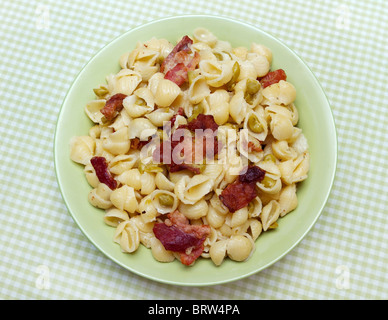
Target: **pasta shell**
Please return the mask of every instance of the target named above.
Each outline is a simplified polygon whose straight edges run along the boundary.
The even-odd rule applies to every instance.
[[[129,151],[130,147],[130,141],[128,138],[128,129],[127,127],[123,127],[120,129],[112,133],[105,139],[103,139],[102,144],[103,148],[107,151],[114,155],[117,155],[124,154]]]
[[[155,96],[155,103],[160,107],[169,107],[173,102],[179,95],[181,92],[181,90],[179,86],[173,82],[169,80],[165,79],[161,79],[158,84],[156,89]]]
[[[212,190],[214,182],[213,180],[206,176],[201,174],[197,174],[191,178],[185,177],[176,183],[174,190],[175,193],[182,202],[186,204],[193,204],[200,200]]]
[[[221,265],[226,255],[227,245],[228,247],[228,241],[226,240],[221,240],[216,242],[210,247],[209,254],[210,252],[210,257],[214,264],[218,266]]]
[[[119,175],[126,171],[127,171],[133,168],[138,162],[139,156],[139,152],[137,151],[130,151],[130,153],[128,154],[122,154],[118,155],[112,159],[109,163],[109,168],[110,172],[116,175]]]
[[[174,190],[174,183],[166,177],[163,173],[159,172],[158,172],[155,177],[155,183],[158,189],[170,191],[170,192]]]
[[[145,223],[151,222],[155,221],[158,214],[151,197],[151,195],[146,195],[148,196],[143,197],[139,203],[138,210],[140,212],[140,216]]]
[[[256,77],[254,78],[260,77],[264,77],[270,70],[270,64],[267,58],[266,57],[255,52],[253,53],[248,53],[247,56],[247,60],[251,62],[256,72]]]
[[[227,244],[227,254],[229,258],[235,261],[243,261],[247,259],[250,255],[253,249],[252,243],[251,242],[246,236],[240,235],[236,235],[231,237]]]
[[[85,112],[89,118],[90,119],[95,123],[101,123],[101,118],[102,120],[103,114],[99,111],[105,106],[106,100],[102,99],[99,100],[94,100],[89,102],[85,107]]]
[[[284,217],[287,214],[292,211],[297,207],[298,203],[298,201],[296,191],[296,184],[292,184],[292,185],[285,186],[280,193],[279,200],[278,200],[280,207],[280,217]]]
[[[171,120],[171,119],[174,115],[174,111],[170,108],[159,108],[154,111],[150,113],[145,115],[151,122],[154,125],[158,127],[162,127],[166,121],[167,122]]]
[[[272,63],[273,55],[272,56],[272,51],[267,47],[261,44],[253,43],[252,42],[250,49],[251,52],[254,52],[260,55],[265,57],[270,64]]]
[[[128,138],[131,139],[138,138],[143,141],[145,141],[151,136],[157,132],[157,128],[149,119],[143,118],[135,118],[131,123],[128,130]]]
[[[151,240],[151,251],[153,256],[157,261],[162,262],[171,262],[176,259],[175,258],[174,254],[170,251],[166,250],[161,242],[155,237],[154,236]]]
[[[102,183],[99,183],[98,186],[89,192],[88,197],[89,203],[90,203],[94,206],[103,209],[107,209],[111,207],[112,207],[112,203],[110,200],[110,198],[112,191],[108,186]]]
[[[174,193],[164,190],[154,190],[150,196],[150,197],[156,210],[161,214],[166,214],[172,212],[173,212],[177,209],[178,205],[179,202],[177,197]]]
[[[113,227],[117,227],[120,223],[129,219],[128,213],[124,211],[122,211],[116,208],[112,208],[107,210],[106,211],[104,217],[104,222],[108,225]]]
[[[117,93],[121,93],[127,95],[131,95],[140,83],[142,80],[141,76],[139,73],[129,69],[121,69],[123,70],[119,71],[115,77],[114,87],[111,93],[113,95]]]
[[[70,142],[70,157],[72,161],[85,165],[89,163],[90,159],[93,157],[96,144],[95,145],[95,140],[89,136],[76,136],[78,137],[73,137]]]
[[[126,185],[124,185],[112,191],[111,196],[110,194],[110,199],[113,205],[120,210],[125,211],[123,210],[133,213],[138,209],[138,202],[133,188]]]
[[[123,252],[131,253],[137,250],[140,244],[140,238],[139,231],[134,222],[130,220],[126,220],[118,225],[115,233],[113,238],[115,242],[119,244]]]
[[[269,86],[263,89],[262,93],[264,98],[263,105],[271,105],[275,104],[280,105],[288,105],[294,102],[296,98],[296,90],[294,86],[290,83],[286,81],[282,80],[277,83]]]
[[[207,97],[208,97],[210,93],[210,89],[204,76],[198,76],[192,81],[188,90],[188,94],[190,103],[193,104],[197,104],[199,103]]]
[[[190,204],[180,203],[178,210],[183,214],[189,219],[191,220],[195,219],[199,219],[207,215],[208,211],[208,205],[206,200],[202,199],[193,204]]]
[[[193,37],[196,42],[202,42],[212,47],[217,43],[217,37],[211,32],[208,29],[200,27],[201,28],[196,28],[193,32]]]
[[[152,104],[145,104],[143,99],[139,100],[138,96],[134,94],[125,98],[123,101],[123,105],[128,115],[132,118],[137,118],[142,116],[150,112],[154,109],[154,105]],[[146,88],[141,88],[144,89]],[[142,101],[143,103],[140,102]]]
[[[267,231],[271,225],[277,221],[279,217],[280,213],[280,206],[278,202],[274,200],[271,200],[263,209],[261,215],[261,220],[264,232],[265,231]]]
[[[288,160],[293,159],[297,157],[297,153],[296,152],[293,148],[288,145],[287,141],[283,140],[281,141],[274,141],[272,144],[272,149],[273,153],[277,159],[282,160]]]
[[[232,98],[229,105],[229,109],[230,115],[234,121],[238,124],[241,124],[245,118],[246,117],[248,105],[244,98],[244,92],[242,91],[238,91]]]

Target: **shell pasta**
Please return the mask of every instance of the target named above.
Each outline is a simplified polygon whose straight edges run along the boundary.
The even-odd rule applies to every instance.
[[[104,211],[103,222],[113,229],[112,240],[126,255],[135,252],[141,245],[147,248],[156,261],[165,263],[177,260],[187,266],[193,265],[197,259],[210,259],[216,267],[227,259],[239,262],[249,259],[254,252],[261,234],[280,228],[278,221],[298,207],[297,185],[308,178],[310,158],[307,140],[298,124],[297,93],[292,83],[288,81],[286,71],[272,68],[273,55],[270,49],[259,43],[253,43],[248,47],[234,47],[225,39],[219,39],[211,31],[201,27],[194,30],[192,35],[185,35],[175,43],[162,39],[153,38],[133,45],[133,49],[122,54],[118,62],[120,71],[106,76],[106,82],[93,89],[95,95],[84,108],[85,115],[93,122],[88,135],[73,137],[70,142],[70,159],[81,166],[90,188],[88,200],[91,205]]]

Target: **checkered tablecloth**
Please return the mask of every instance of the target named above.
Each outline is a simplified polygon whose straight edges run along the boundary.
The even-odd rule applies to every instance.
[[[294,0],[268,1],[236,0],[170,0],[86,1],[2,0],[0,6],[0,299],[285,299],[388,299],[388,39],[388,2],[383,0],[312,1]],[[319,79],[331,103],[337,127],[339,148],[337,174],[330,198],[319,220],[303,241],[285,257],[264,271],[239,281],[210,287],[181,287],[158,283],[135,275],[114,263],[92,245],[80,231],[67,211],[56,182],[53,159],[53,139],[57,116],[66,93],[79,71],[96,52],[115,37],[136,26],[155,19],[182,14],[208,14],[225,16],[250,23],[277,37],[301,56]]]

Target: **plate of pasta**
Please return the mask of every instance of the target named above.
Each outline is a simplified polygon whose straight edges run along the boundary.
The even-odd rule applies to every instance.
[[[244,278],[260,271],[276,262],[292,250],[311,229],[321,213],[328,198],[335,175],[337,146],[335,126],[329,103],[318,81],[308,67],[295,53],[274,37],[252,25],[222,17],[198,15],[186,15],[153,21],[129,31],[114,40],[98,52],[79,73],[67,94],[58,117],[54,145],[55,168],[59,187],[70,214],[87,238],[105,255],[126,269],[147,278],[169,284],[198,286],[220,284]]]

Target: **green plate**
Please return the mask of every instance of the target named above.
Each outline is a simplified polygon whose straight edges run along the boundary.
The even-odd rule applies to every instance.
[[[199,286],[220,284],[244,278],[265,269],[283,257],[298,244],[313,226],[321,213],[328,198],[334,180],[337,156],[337,142],[335,124],[329,103],[317,79],[306,65],[295,53],[274,37],[251,25],[224,17],[199,15],[188,15],[167,18],[151,22],[133,29],[118,37],[96,54],[81,71],[71,86],[63,103],[57,123],[54,145],[55,167],[58,183],[64,200],[71,215],[86,237],[105,255],[126,269],[149,279],[176,285]],[[176,260],[172,263],[161,263],[154,260],[150,251],[142,246],[133,254],[122,253],[119,245],[113,242],[114,228],[107,226],[103,221],[103,210],[92,207],[86,199],[91,188],[87,183],[83,173],[83,167],[71,161],[69,157],[69,141],[73,136],[86,135],[92,124],[83,111],[86,103],[95,98],[92,89],[105,82],[106,75],[120,71],[118,62],[120,55],[133,49],[138,41],[146,41],[153,37],[165,38],[175,43],[177,39],[186,34],[191,35],[196,27],[204,27],[210,30],[220,39],[229,41],[233,47],[240,46],[250,47],[251,42],[260,43],[270,48],[274,54],[272,69],[281,68],[285,70],[291,83],[296,87],[297,93],[296,105],[300,116],[299,124],[309,142],[311,158],[311,167],[308,179],[298,186],[299,205],[296,210],[279,220],[278,229],[262,234],[256,242],[256,250],[249,260],[241,263],[227,259],[217,268],[210,259],[199,259],[192,267],[186,267]]]

